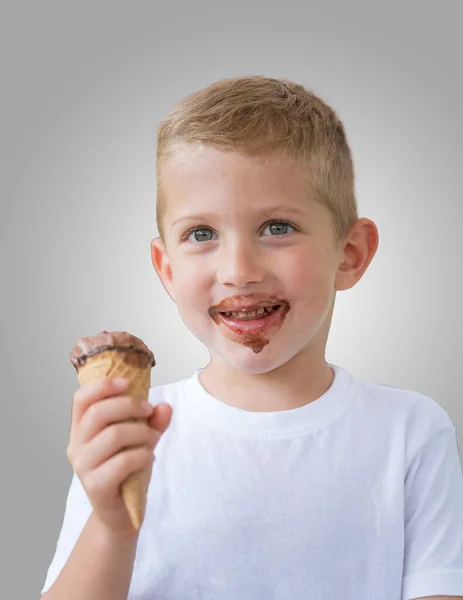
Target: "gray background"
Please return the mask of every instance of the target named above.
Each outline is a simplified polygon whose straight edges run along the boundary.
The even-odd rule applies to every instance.
[[[343,119],[354,155],[360,216],[374,219],[380,232],[380,247],[366,274],[353,290],[339,293],[326,358],[367,380],[415,390],[430,396],[446,409],[457,428],[460,451],[463,446],[463,410],[459,376],[463,327],[460,238],[463,216],[461,169],[463,154],[461,1],[432,3],[417,2],[281,3],[140,3],[10,3],[0,15],[1,109],[1,309],[0,382],[3,401],[1,465],[2,473],[1,515],[2,595],[11,599],[38,598],[55,548],[72,471],[66,459],[72,395],[79,385],[68,355],[77,338],[103,330],[127,330],[142,338],[154,351],[158,363],[152,374],[152,386],[186,377],[209,360],[206,348],[189,332],[158,279],[150,260],[150,240],[157,235],[155,220],[155,127],[170,107],[182,97],[220,78],[251,74],[289,78],[308,86],[334,107]]]

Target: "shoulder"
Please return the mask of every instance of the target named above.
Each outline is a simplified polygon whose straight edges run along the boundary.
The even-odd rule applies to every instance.
[[[357,380],[360,388],[366,399],[377,407],[393,413],[401,412],[406,418],[407,422],[411,427],[415,424],[419,426],[431,426],[436,425],[441,427],[451,425],[452,421],[446,411],[437,400],[417,391],[396,387],[381,383],[377,383],[361,380]]]
[[[417,391],[396,387],[381,383],[375,383],[363,380],[357,379],[357,392],[366,414],[373,414],[386,428],[388,426],[403,437],[407,456],[410,459],[422,445],[446,428],[454,430],[454,425],[448,413],[437,400]]]

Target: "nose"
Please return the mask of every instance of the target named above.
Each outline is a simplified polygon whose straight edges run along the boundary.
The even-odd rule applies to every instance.
[[[217,270],[217,279],[220,284],[232,286],[238,288],[244,287],[252,283],[258,283],[264,281],[266,274],[263,257],[260,251],[255,245],[237,240],[227,246],[223,246],[220,252]]]

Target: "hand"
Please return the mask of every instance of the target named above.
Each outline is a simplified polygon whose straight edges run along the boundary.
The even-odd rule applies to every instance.
[[[158,405],[148,413],[143,411],[143,404],[140,400],[119,394],[129,386],[117,387],[110,378],[99,378],[81,387],[74,393],[73,398],[70,439],[67,451],[68,459],[86,491],[95,513],[101,522],[111,535],[124,538],[136,536],[138,532],[133,527],[121,495],[121,484],[130,474],[141,470],[146,471],[148,483],[151,477],[155,447],[170,423],[172,410],[169,404],[163,403]],[[134,423],[131,419],[138,419]]]

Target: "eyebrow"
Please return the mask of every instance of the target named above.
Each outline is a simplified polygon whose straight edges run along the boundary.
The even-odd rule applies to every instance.
[[[269,216],[278,213],[289,213],[297,215],[309,217],[309,215],[307,211],[303,209],[291,206],[283,205],[279,205],[274,207],[266,209],[262,211],[258,211],[258,214],[265,216]],[[211,217],[219,217],[218,213],[213,212],[211,213],[200,213],[193,215],[187,215],[183,216],[176,220],[172,223],[172,227],[174,227],[178,224],[183,221],[192,220],[198,220],[207,219]]]

